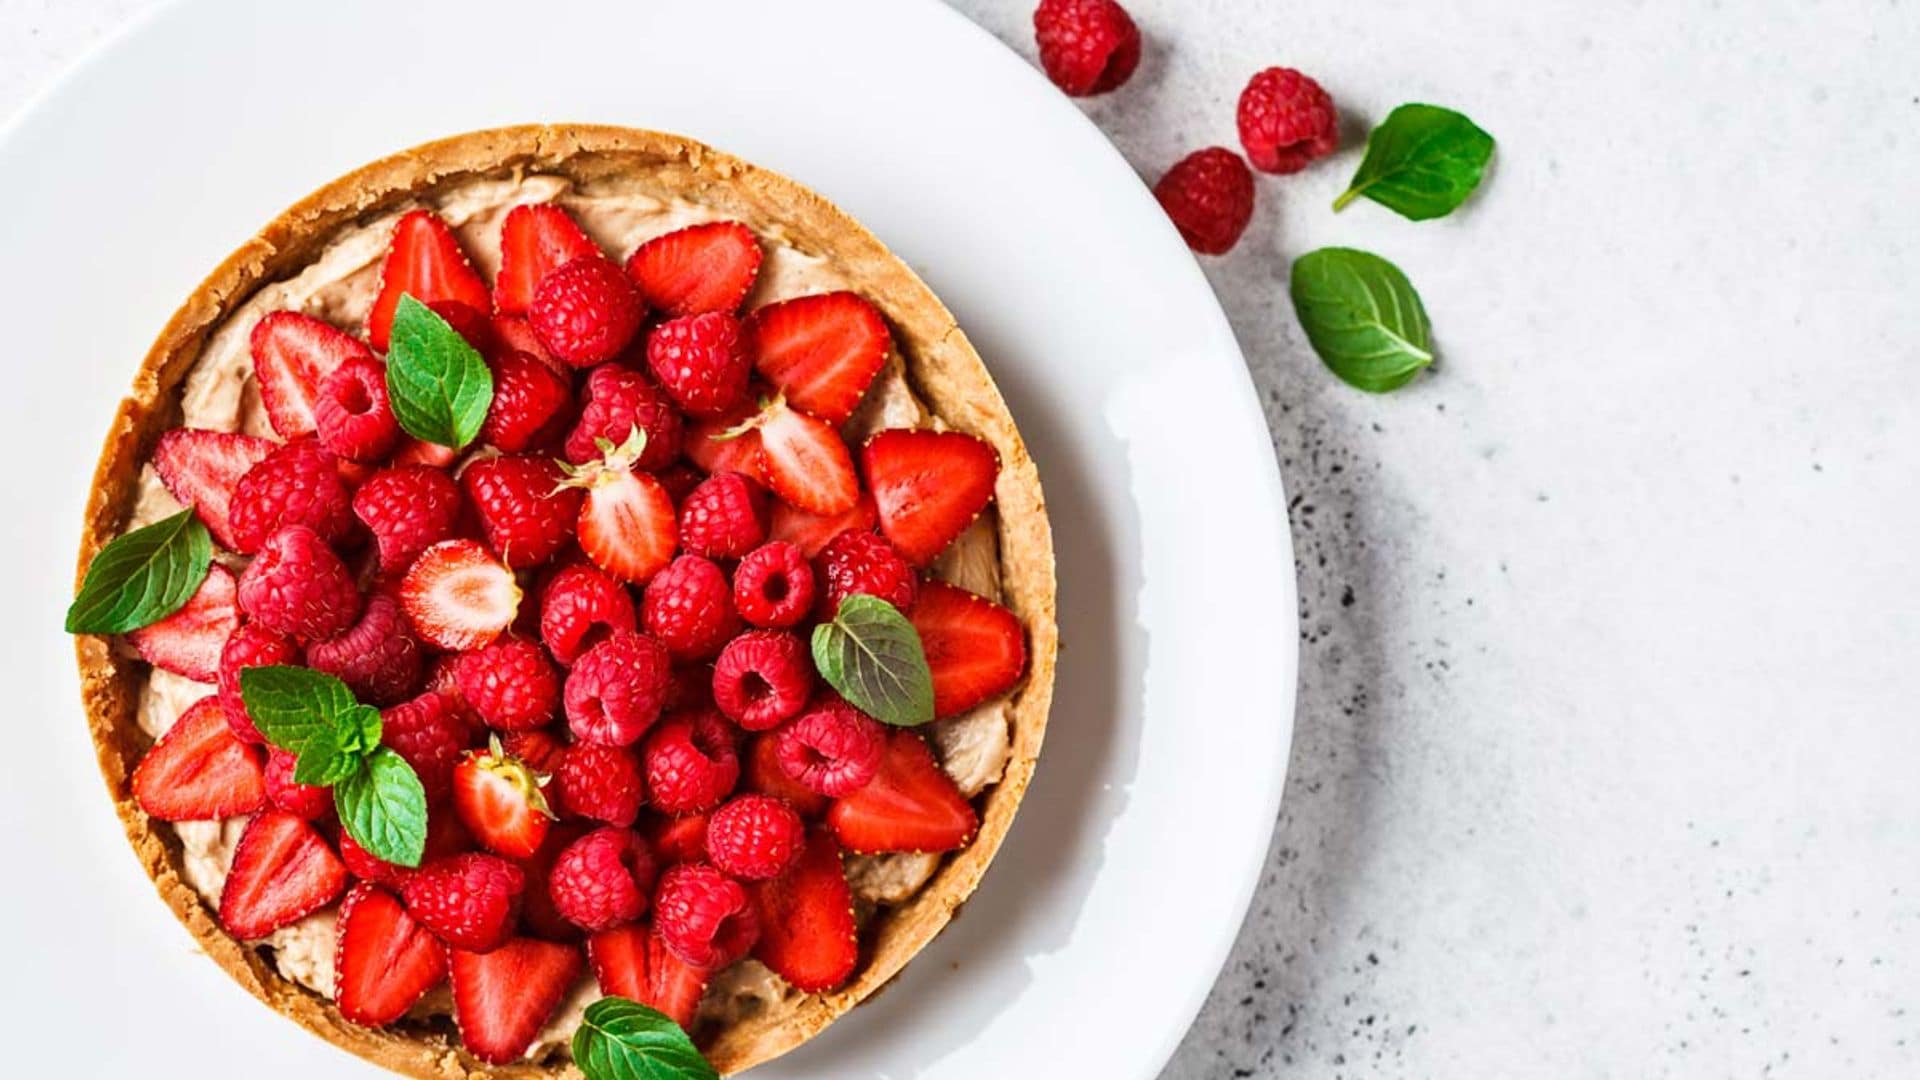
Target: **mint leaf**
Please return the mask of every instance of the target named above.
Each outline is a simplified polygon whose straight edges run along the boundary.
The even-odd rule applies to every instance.
[[[833,621],[815,627],[811,644],[815,665],[822,677],[850,703],[873,717],[895,726],[915,726],[935,719],[931,674],[919,635],[907,618],[888,602],[866,594],[856,594],[843,600]]]
[[[1370,253],[1346,248],[1322,248],[1294,260],[1289,288],[1296,313],[1317,355],[1340,379],[1361,390],[1382,394],[1403,386],[1434,361],[1428,316],[1416,291],[1403,273],[1390,262]]]
[[[1337,212],[1358,197],[1364,196],[1416,221],[1444,216],[1459,206],[1477,187],[1495,146],[1493,138],[1464,115],[1449,109],[1425,104],[1404,104],[1393,110],[1369,135],[1367,152],[1347,190],[1332,205]]]
[[[444,319],[410,295],[403,295],[397,306],[391,328],[386,374],[390,405],[401,427],[416,438],[455,449],[463,448],[478,435],[493,398],[492,374],[479,353]]]
[[[239,674],[240,690],[248,713],[269,743],[304,757],[310,747],[342,750],[347,742],[336,735],[337,730],[357,716],[358,710],[369,708],[358,703],[349,687],[338,678],[301,666],[271,665],[241,669]]]
[[[65,630],[69,633],[115,634],[140,629],[172,614],[184,606],[205,579],[212,559],[212,542],[207,529],[190,508],[114,539],[101,549],[90,564],[80,590],[66,613]]]
[[[588,1006],[571,1042],[573,1058],[588,1080],[717,1080],[718,1074],[699,1053],[688,1036],[672,1019],[654,1009],[624,998],[608,996]]]
[[[335,805],[342,826],[357,843],[378,858],[406,867],[418,867],[422,858],[426,836],[427,808],[424,790],[411,765],[393,749],[381,747],[364,758],[358,767],[334,784]]]

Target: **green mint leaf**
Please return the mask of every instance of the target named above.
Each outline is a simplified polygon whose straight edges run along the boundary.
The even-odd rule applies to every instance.
[[[608,996],[588,1006],[571,1042],[573,1058],[588,1080],[717,1080],[718,1073],[698,1052],[688,1035],[670,1018],[655,1009],[624,998]]]
[[[410,764],[393,749],[381,747],[364,758],[358,767],[333,785],[336,809],[342,826],[353,839],[375,857],[406,867],[417,867],[421,862],[426,837],[427,807],[424,789]]]
[[[140,629],[176,612],[190,599],[206,577],[212,558],[212,541],[205,526],[190,508],[114,539],[101,549],[90,564],[80,590],[66,613],[65,630],[69,633],[115,634]]]
[[[1370,133],[1366,155],[1347,189],[1332,205],[1337,212],[1361,195],[1381,204],[1415,222],[1447,215],[1468,198],[1478,185],[1495,146],[1494,139],[1465,116],[1452,110],[1426,104],[1405,104],[1398,107]]]
[[[401,427],[416,438],[455,449],[463,448],[478,435],[493,398],[492,374],[479,353],[440,316],[410,295],[401,296],[391,327],[386,376],[391,407]]]
[[[1429,318],[1415,289],[1403,273],[1390,262],[1370,253],[1346,248],[1322,248],[1294,260],[1289,287],[1295,311],[1317,355],[1340,379],[1362,390],[1381,394],[1403,386],[1434,361]]]
[[[316,786],[331,786],[358,767],[362,756],[342,748],[338,743],[338,732],[327,729],[314,734],[298,752],[293,779],[298,783]]]
[[[895,726],[915,726],[935,719],[931,674],[919,635],[907,618],[888,602],[866,594],[854,594],[843,601],[834,620],[815,627],[811,644],[815,666],[823,678],[850,703],[869,715]]]
[[[363,708],[345,683],[334,677],[305,667],[274,665],[241,669],[239,676],[241,695],[251,719],[270,743],[304,757],[310,748],[341,752],[356,744],[340,735],[341,728],[354,722]]]

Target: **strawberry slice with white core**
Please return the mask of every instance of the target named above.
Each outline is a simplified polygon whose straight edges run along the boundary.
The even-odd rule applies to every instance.
[[[355,1023],[379,1028],[399,1019],[431,989],[445,979],[448,966],[447,947],[407,912],[399,898],[371,883],[361,883],[349,893],[340,908],[337,930],[335,997],[342,1015]]]
[[[746,401],[716,417],[704,419],[688,418],[683,444],[684,455],[705,473],[738,472],[764,487],[767,482],[766,460],[759,432],[740,429],[758,414],[755,402]]]
[[[493,290],[495,314],[504,316],[525,315],[542,278],[551,271],[577,258],[602,253],[561,206],[550,204],[528,204],[515,207],[507,213],[501,228],[501,259]]]
[[[555,818],[540,787],[545,780],[531,770],[525,763],[502,750],[496,736],[487,751],[471,751],[453,770],[453,806],[467,832],[487,850],[511,859],[531,859],[540,849]]]
[[[585,964],[578,947],[521,937],[483,955],[458,949],[451,950],[450,967],[456,1022],[467,1050],[488,1064],[503,1065],[520,1060],[581,973]]]
[[[588,959],[602,993],[635,1001],[661,1011],[686,1030],[692,1031],[699,1003],[710,979],[710,972],[685,963],[672,954],[648,924],[637,922],[593,934],[587,941]]]
[[[568,476],[566,484],[586,490],[577,521],[577,541],[582,550],[599,569],[624,582],[643,585],[670,562],[678,542],[677,515],[670,495],[654,476],[634,467],[645,448],[645,433],[636,428],[619,448],[602,441],[603,458],[582,466],[559,463]]]
[[[214,562],[203,582],[182,608],[159,621],[129,633],[129,639],[143,659],[157,667],[199,682],[211,683],[217,680],[220,655],[227,639],[240,623],[236,579],[224,566]]]
[[[244,434],[193,428],[179,428],[164,433],[156,443],[151,463],[166,489],[183,504],[192,506],[217,543],[229,550],[237,550],[229,515],[233,490],[243,475],[277,448],[273,440]]]
[[[413,210],[398,219],[381,271],[380,289],[368,316],[368,336],[373,348],[384,353],[388,347],[392,321],[402,295],[410,295],[422,303],[430,305],[438,301],[456,301],[484,314],[493,307],[487,286],[470,263],[448,224],[429,210]]]
[[[250,351],[263,406],[274,431],[289,441],[316,432],[314,407],[324,380],[345,362],[357,359],[373,360],[373,354],[363,342],[324,321],[303,313],[288,310],[272,312],[259,320],[249,336]]]
[[[312,823],[282,811],[268,809],[254,815],[238,840],[219,904],[219,919],[228,931],[243,941],[259,940],[333,902],[346,887],[348,874],[340,858]]]
[[[766,483],[780,499],[802,510],[819,515],[841,514],[855,507],[861,491],[848,448],[835,429],[819,419],[792,408],[783,397],[776,395],[754,416],[724,434],[728,439],[758,434],[765,462]]]
[[[801,297],[757,308],[747,319],[744,330],[747,350],[758,373],[782,393],[792,406],[834,426],[845,423],[885,363],[892,344],[889,329],[876,307],[854,293],[843,291]]]
[[[263,748],[247,745],[234,736],[217,695],[209,695],[188,708],[149,750],[134,771],[130,784],[134,801],[152,818],[168,821],[211,821],[253,812],[266,804]]]
[[[739,222],[721,221],[690,226],[655,238],[641,245],[626,262],[626,272],[642,292],[649,308],[674,318],[709,312],[734,312],[754,285],[764,257],[754,233]]]
[[[922,568],[933,561],[985,508],[992,499],[999,466],[997,454],[991,445],[971,435],[954,431],[894,429],[877,432],[862,448],[863,468],[877,508],[881,531],[910,563]]]
[[[522,595],[512,572],[497,560],[485,546],[469,538],[442,541],[426,549],[409,569],[400,586],[400,601],[418,637],[446,651],[479,649],[492,642],[514,622]]]
[[[960,714],[1013,688],[1023,675],[1026,663],[1025,631],[1018,617],[1003,606],[947,583],[932,579],[922,582],[909,618],[920,637],[932,677],[936,717],[944,718]]]

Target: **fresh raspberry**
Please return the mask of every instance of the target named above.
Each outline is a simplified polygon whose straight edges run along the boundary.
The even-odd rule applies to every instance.
[[[522,761],[537,773],[550,775],[557,771],[568,745],[549,727],[535,730],[504,733],[501,737],[504,750]]]
[[[331,789],[327,787],[301,784],[294,780],[297,754],[274,747],[270,752],[265,770],[265,779],[268,796],[274,807],[309,821],[321,821],[332,812],[334,805]]]
[[[424,549],[454,536],[461,511],[461,496],[456,482],[441,470],[425,465],[399,465],[379,470],[362,483],[352,497],[352,511],[374,536],[382,572],[403,573]]]
[[[703,709],[669,714],[650,732],[642,751],[647,781],[654,805],[663,813],[680,814],[710,810],[731,793],[738,779],[740,768],[731,726],[717,711]]]
[[[706,858],[706,829],[710,817],[706,813],[674,816],[650,815],[642,828],[658,865],[665,866],[679,863],[700,861]]]
[[[343,633],[358,619],[363,602],[350,572],[317,532],[297,523],[272,534],[242,575],[238,588],[238,603],[248,616],[266,627],[300,639],[323,640]]]
[[[812,566],[798,547],[786,541],[774,540],[749,552],[734,571],[733,598],[735,607],[749,624],[767,628],[788,628],[799,624],[812,608],[815,598],[815,578]]]
[[[243,623],[230,634],[221,652],[218,673],[219,696],[230,727],[243,742],[262,745],[266,742],[247,712],[239,684],[239,672],[245,668],[261,666],[294,665],[300,663],[301,654],[298,646],[286,636],[255,623]]]
[[[596,367],[589,373],[584,390],[585,399],[579,418],[567,436],[564,448],[568,461],[581,465],[604,457],[599,440],[618,446],[626,443],[635,429],[646,435],[645,446],[634,464],[646,472],[665,468],[679,456],[683,437],[683,421],[677,409],[645,374],[614,362]]]
[[[1335,152],[1339,141],[1337,118],[1331,97],[1311,78],[1291,68],[1272,67],[1255,74],[1242,92],[1237,107],[1237,125],[1242,145],[1252,165],[1263,172],[1282,174],[1296,173],[1314,160]]]
[[[686,863],[671,867],[662,875],[654,899],[654,922],[664,944],[680,960],[696,967],[711,969],[723,968],[746,954],[759,937],[757,913],[745,889],[708,863]]]
[[[413,636],[399,603],[390,596],[377,593],[368,597],[359,621],[339,636],[309,644],[304,655],[307,666],[342,679],[362,702],[385,706],[407,698],[420,686],[425,654]]]
[[[338,456],[356,462],[376,461],[387,456],[399,441],[401,430],[391,409],[387,393],[385,364],[377,359],[362,357],[345,361],[321,383],[314,405],[314,415],[319,441],[325,449]]]
[[[409,701],[382,711],[383,730],[382,742],[405,758],[419,777],[430,804],[437,804],[450,792],[452,773],[464,751],[473,744],[474,731],[451,699],[430,690]]]
[[[702,660],[716,656],[725,643],[740,631],[740,620],[731,603],[731,591],[724,572],[714,562],[696,555],[683,555],[674,560],[648,583],[642,601],[642,621],[646,630],[662,642],[676,661]]]
[[[865,786],[877,774],[885,747],[885,732],[879,723],[835,696],[829,696],[775,732],[775,755],[784,772],[809,790],[833,798],[849,795]]]
[[[706,847],[713,865],[728,874],[746,880],[766,880],[780,875],[798,858],[805,841],[805,827],[799,815],[785,800],[764,794],[745,794],[728,801],[712,814],[706,830]]]
[[[555,571],[542,590],[540,608],[540,636],[555,660],[569,666],[584,652],[615,630],[633,631],[637,626],[637,613],[632,597],[622,585],[591,565],[576,562]]]
[[[408,913],[451,946],[473,952],[489,952],[505,943],[512,936],[526,882],[524,872],[506,859],[487,854],[467,853],[430,861],[409,877],[402,891]]]
[[[1034,12],[1033,21],[1041,64],[1050,80],[1070,96],[1087,96],[1111,91],[1126,82],[1138,65],[1141,51],[1141,35],[1127,12],[1113,0],[1043,0]]]
[[[765,492],[751,480],[737,472],[720,472],[706,478],[686,496],[679,508],[678,531],[682,548],[687,552],[716,559],[738,559],[761,543],[767,535],[768,510]]]
[[[645,795],[644,781],[639,758],[628,748],[576,742],[567,748],[554,775],[553,788],[558,810],[564,815],[629,827],[637,817]]]
[[[1223,147],[1209,147],[1189,154],[1174,165],[1154,187],[1154,194],[1192,250],[1209,255],[1224,254],[1236,244],[1252,216],[1254,201],[1253,174],[1239,155]]]
[[[658,718],[670,681],[670,662],[666,650],[655,638],[632,631],[614,631],[576,660],[565,680],[564,697],[569,729],[578,741],[625,747],[637,741]]]
[[[647,364],[677,405],[693,417],[714,417],[745,400],[752,361],[745,349],[738,320],[725,312],[709,312],[666,321],[651,330],[646,347]]]
[[[833,538],[822,550],[816,563],[820,618],[830,620],[837,612],[840,604],[848,595],[867,594],[882,599],[904,613],[910,610],[917,592],[918,582],[912,567],[884,537],[868,530],[848,529]]]
[[[246,472],[234,486],[230,509],[230,525],[240,553],[255,554],[274,532],[291,525],[306,525],[329,544],[345,537],[353,526],[350,495],[339,473],[334,456],[312,439],[300,439],[278,448]]]
[[[522,568],[546,563],[572,540],[580,510],[582,491],[576,487],[561,487],[565,477],[550,459],[536,456],[501,455],[472,462],[461,475],[461,484],[482,525],[491,548],[509,567]]]
[[[618,266],[598,254],[581,256],[548,273],[539,283],[527,315],[530,324],[543,345],[554,356],[573,367],[585,368],[614,358],[624,350],[637,333],[646,315],[644,301],[635,286]]]
[[[480,726],[480,721],[459,691],[457,680],[457,671],[460,653],[444,653],[433,657],[427,666],[422,690],[436,693],[446,700],[447,706],[456,710],[473,726]]]
[[[813,689],[813,667],[807,647],[796,634],[775,630],[753,630],[736,637],[722,651],[715,664],[712,686],[714,701],[721,711],[749,732],[768,730],[802,711]]]
[[[554,719],[561,694],[560,675],[540,644],[520,638],[503,638],[490,645],[462,655],[456,669],[456,683],[464,700],[486,725],[501,731],[522,731],[544,727]]]
[[[573,398],[570,382],[546,363],[524,351],[508,350],[490,361],[493,383],[493,397],[480,434],[482,441],[506,453],[522,453],[551,437],[571,409]]]
[[[711,664],[691,664],[678,667],[673,670],[667,693],[666,709],[673,711],[712,706],[712,676],[713,668]]]
[[[549,876],[549,892],[556,909],[567,920],[589,932],[607,930],[643,915],[656,874],[656,862],[644,839],[631,829],[609,826],[594,830],[570,844],[556,859]]]

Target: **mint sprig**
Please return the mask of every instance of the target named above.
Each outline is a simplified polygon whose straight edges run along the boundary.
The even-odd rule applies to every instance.
[[[427,806],[423,786],[411,766],[396,751],[381,746],[365,757],[360,766],[334,785],[336,809],[343,827],[365,849],[388,862],[416,868],[422,859],[427,829]]]
[[[482,426],[493,398],[492,373],[481,356],[446,320],[410,295],[400,297],[391,327],[386,372],[389,401],[400,426],[415,438],[458,450],[475,440]]]
[[[934,720],[934,701],[931,674],[919,634],[908,619],[890,603],[867,594],[855,594],[843,600],[833,620],[815,627],[811,641],[813,659],[821,677],[856,708],[893,726],[916,726]]]
[[[102,548],[90,564],[80,590],[67,611],[64,629],[69,633],[113,634],[129,632],[152,624],[183,608],[204,581],[212,560],[212,542],[206,527],[191,508],[116,538]]]
[[[1446,216],[1467,199],[1478,185],[1495,146],[1493,137],[1459,112],[1427,104],[1404,104],[1394,109],[1369,135],[1367,152],[1347,190],[1334,201],[1333,209],[1337,212],[1362,195],[1414,221]]]
[[[588,1006],[570,1044],[575,1062],[589,1080],[717,1080],[717,1071],[698,1052],[688,1035],[669,1017],[655,1009],[624,998],[608,996]]]

